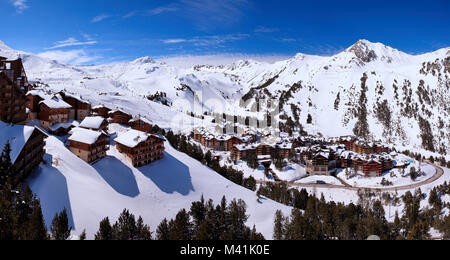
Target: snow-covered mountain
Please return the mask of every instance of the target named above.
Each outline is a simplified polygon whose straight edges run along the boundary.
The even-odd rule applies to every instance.
[[[282,121],[290,117],[295,125],[301,124],[309,133],[320,133],[326,136],[334,136],[357,133],[363,136],[379,139],[402,146],[445,153],[450,153],[450,47],[421,55],[411,55],[381,44],[362,40],[340,53],[330,57],[299,54],[290,59],[272,63],[244,60],[218,66],[202,64],[189,68],[171,65],[145,57],[134,61],[91,66],[76,66],[64,64],[31,54],[13,50],[0,42],[0,56],[11,58],[23,57],[29,79],[43,82],[56,90],[64,89],[81,95],[94,103],[103,103],[118,106],[133,113],[143,113],[164,126],[170,125],[169,120],[192,111],[198,112],[194,103],[209,111],[222,112],[223,103],[233,104],[227,113],[250,114],[249,107],[238,107],[239,100],[253,98],[273,98],[281,102]],[[163,92],[167,107],[144,98]],[[195,92],[202,94],[200,99],[193,97]],[[313,121],[307,125],[308,117]]]

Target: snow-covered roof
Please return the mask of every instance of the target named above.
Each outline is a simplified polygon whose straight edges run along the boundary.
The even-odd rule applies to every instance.
[[[79,126],[83,128],[98,129],[100,129],[105,119],[102,117],[96,116],[94,117],[87,117],[83,120]]]
[[[39,89],[34,89],[36,90],[31,90],[26,93],[26,96],[31,95],[35,96],[39,96],[41,98],[45,100],[46,99],[50,98],[50,95],[43,90]]]
[[[62,128],[63,129],[67,129],[73,126],[73,123],[72,122],[69,122],[65,123],[59,123],[52,126],[49,126],[49,129],[54,132],[57,131],[57,130]]]
[[[59,95],[56,95],[51,98],[46,99],[40,102],[40,104],[44,104],[50,108],[58,109],[63,108],[72,108],[72,106],[65,102],[63,100]]]
[[[124,111],[120,109],[114,109],[116,110],[109,111],[108,115],[109,113],[111,115],[112,114],[119,113],[128,114],[129,116],[129,113],[127,113]]]
[[[257,145],[253,144],[244,144],[246,143],[242,144],[235,145],[235,149],[236,147],[239,151],[254,150],[257,148]]]
[[[65,92],[64,91],[64,95],[68,97],[70,97],[79,101],[80,102],[87,104],[91,104],[87,101],[82,99],[82,97],[78,95]]]
[[[284,142],[279,144],[278,144],[274,146],[275,148],[284,149],[292,149],[293,145],[292,143],[288,142]]]
[[[109,108],[103,105],[99,105],[92,107],[92,109],[96,109],[105,108],[111,110]]]
[[[134,118],[128,121],[131,123],[134,122],[141,121],[148,124],[152,124],[154,122],[152,122],[146,118],[144,117],[138,117]]]
[[[35,130],[41,131],[34,127],[18,125],[12,125],[4,123],[0,121],[0,150],[1,152],[8,141],[9,141],[11,147],[11,151],[10,155],[12,163],[15,163],[23,148]]]
[[[131,148],[133,148],[137,146],[142,142],[143,142],[147,141],[150,136],[152,136],[153,135],[147,133],[132,129],[130,129],[125,133],[121,133],[114,141],[121,144]]]
[[[101,136],[101,135],[105,133],[101,131],[95,131],[87,129],[81,128],[75,128],[70,131],[71,136],[69,138],[70,141],[74,141],[87,144],[90,145],[96,143],[97,141]]]

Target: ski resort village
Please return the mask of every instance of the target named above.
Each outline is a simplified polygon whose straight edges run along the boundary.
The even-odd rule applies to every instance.
[[[53,234],[55,225],[60,218],[66,219],[69,231],[64,238],[77,239],[106,239],[103,228],[133,213],[150,233],[140,232],[142,238],[177,239],[172,233],[164,233],[164,227],[170,228],[169,220],[182,218],[183,209],[193,212],[200,205],[213,212],[215,204],[225,210],[244,209],[245,217],[238,220],[249,230],[241,234],[225,231],[216,237],[206,231],[195,236],[205,239],[364,239],[371,234],[386,239],[442,239],[450,236],[450,161],[449,120],[450,52],[448,48],[432,53],[413,56],[380,44],[363,40],[333,57],[322,57],[299,54],[290,60],[268,63],[247,60],[219,66],[200,65],[189,68],[180,68],[146,57],[129,62],[92,66],[69,65],[12,49],[0,41],[0,68],[0,147],[2,151],[2,164],[10,163],[10,175],[2,175],[2,185],[21,195],[27,185],[39,200],[45,227]],[[333,233],[323,227],[320,234],[306,233],[297,238],[287,231],[300,215],[306,219],[314,203],[336,207],[348,207],[360,212],[363,226],[357,223],[345,232]],[[374,228],[369,219],[373,212],[382,213],[379,217],[390,231]],[[411,76],[403,79],[409,69]]]

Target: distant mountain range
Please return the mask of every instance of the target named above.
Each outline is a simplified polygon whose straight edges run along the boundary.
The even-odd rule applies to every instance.
[[[281,105],[280,121],[292,127],[301,127],[308,132],[328,136],[355,134],[369,138],[378,139],[404,147],[411,147],[442,153],[450,153],[450,47],[420,55],[410,55],[379,43],[373,43],[366,40],[361,40],[352,46],[338,54],[328,57],[299,54],[292,58],[274,63],[269,63],[250,60],[242,60],[229,64],[211,66],[206,64],[199,64],[193,67],[174,66],[145,57],[133,61],[92,66],[79,66],[64,64],[28,53],[13,50],[0,41],[0,56],[11,58],[21,57],[24,61],[28,76],[32,80],[44,82],[56,90],[64,89],[94,98],[100,94],[106,95],[117,94],[123,97],[135,97],[159,96],[154,94],[164,93],[164,104],[177,111],[190,112],[194,110],[194,106],[185,104],[199,102],[207,112],[222,112],[216,104],[233,104],[227,113],[235,113],[239,115],[252,115],[251,109],[252,103],[240,108],[238,100],[256,98],[272,98],[280,101]],[[195,91],[202,93],[202,99],[198,100],[194,96]],[[159,103],[163,99],[153,99]]]

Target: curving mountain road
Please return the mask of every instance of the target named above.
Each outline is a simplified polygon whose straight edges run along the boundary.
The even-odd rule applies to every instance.
[[[291,187],[306,188],[321,188],[338,189],[342,189],[355,191],[362,190],[367,190],[376,192],[389,191],[394,191],[409,190],[418,188],[424,185],[429,184],[441,178],[444,174],[444,170],[440,167],[434,164],[428,163],[436,169],[436,173],[430,178],[426,180],[408,185],[392,187],[382,187],[378,188],[368,187],[354,187],[340,179],[335,178],[340,181],[343,185],[325,184],[315,184],[313,183],[309,184],[301,183],[287,183],[287,185]],[[269,183],[269,181],[257,181],[257,183],[262,184]]]

